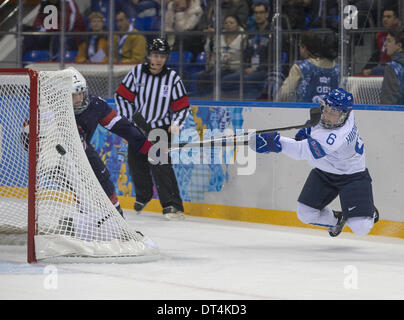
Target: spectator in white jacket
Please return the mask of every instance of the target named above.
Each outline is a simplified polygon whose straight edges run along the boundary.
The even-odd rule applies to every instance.
[[[220,45],[221,73],[222,77],[227,74],[241,71],[242,55],[246,45],[246,34],[237,33],[230,33],[235,31],[243,32],[244,30],[239,19],[236,15],[228,15],[224,20],[224,29],[221,35]],[[212,83],[215,73],[214,64],[216,47],[213,40],[213,37],[208,37],[205,46],[205,50],[207,59],[205,71],[202,71],[198,76],[198,80],[201,81],[198,86],[200,94],[204,94],[212,87]]]
[[[165,18],[165,30],[168,32],[175,32],[178,34],[168,34],[167,39],[172,51],[179,51],[181,40],[183,43],[183,51],[189,51],[193,53],[194,57],[203,50],[202,43],[202,35],[182,35],[176,32],[195,31],[202,16],[203,12],[200,4],[200,0],[173,0],[168,3]]]

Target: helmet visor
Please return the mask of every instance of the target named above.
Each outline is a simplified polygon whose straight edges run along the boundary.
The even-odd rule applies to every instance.
[[[72,94],[73,103],[74,111],[75,114],[79,114],[83,112],[88,106],[89,102],[89,97],[87,88],[83,90]]]
[[[329,105],[324,101],[321,101],[320,104],[322,112],[320,123],[324,128],[329,129],[340,127],[344,124],[348,116],[349,112],[341,110],[339,110]]]

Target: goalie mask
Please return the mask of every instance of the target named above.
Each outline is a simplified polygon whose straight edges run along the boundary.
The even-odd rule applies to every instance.
[[[66,68],[72,71],[72,95],[74,111],[75,115],[81,114],[88,107],[89,101],[88,89],[87,86],[86,81],[82,74],[78,70],[73,67]]]
[[[322,112],[320,123],[321,126],[327,129],[332,129],[340,127],[344,125],[349,116],[349,115],[353,108],[353,98],[352,94],[348,92],[341,88],[339,88],[331,91],[329,95],[325,96],[320,103],[320,105]]]

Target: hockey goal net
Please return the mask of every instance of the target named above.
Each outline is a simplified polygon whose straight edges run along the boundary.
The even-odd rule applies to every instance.
[[[66,63],[65,67],[73,66],[75,68],[85,77],[89,91],[93,95],[110,98],[114,96],[106,96],[108,95],[110,84],[114,92],[124,78],[133,67],[133,65],[119,64],[114,64],[112,72],[107,64],[82,63]],[[27,65],[26,67],[37,71],[56,71],[60,69],[59,63],[53,62],[42,62],[40,63],[35,63]]]
[[[354,98],[355,104],[361,104],[376,105],[380,104],[381,91],[383,79],[383,76],[354,76],[350,77],[347,77],[346,89],[353,94]]]
[[[125,262],[158,256],[158,249],[153,241],[134,229],[121,217],[104,192],[90,166],[81,143],[74,116],[71,93],[71,82],[72,76],[70,70],[37,72],[30,69],[0,69],[0,239],[6,239],[17,234],[27,235],[27,248],[28,262],[43,261],[77,261],[88,260],[100,262]]]

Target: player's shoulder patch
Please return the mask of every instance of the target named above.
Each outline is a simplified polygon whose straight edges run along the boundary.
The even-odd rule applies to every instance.
[[[326,154],[326,153],[319,142],[317,140],[310,137],[307,140],[310,150],[312,154],[315,159],[319,159],[327,155]]]

